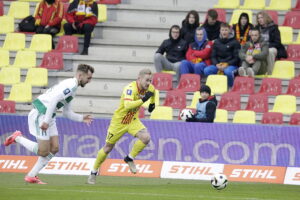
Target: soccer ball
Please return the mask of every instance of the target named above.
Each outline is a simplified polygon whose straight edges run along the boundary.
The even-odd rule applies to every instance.
[[[228,183],[228,181],[226,175],[222,174],[217,174],[213,175],[211,179],[211,183],[212,187],[218,190],[222,190],[222,189],[226,188],[226,187]]]
[[[186,119],[191,118],[192,118],[193,114],[192,110],[188,109],[183,109],[180,114],[180,116],[181,120],[186,121]]]

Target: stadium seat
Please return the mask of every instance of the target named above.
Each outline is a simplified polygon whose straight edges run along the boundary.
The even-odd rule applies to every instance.
[[[164,70],[160,71],[163,73],[167,73],[173,75],[177,74],[176,73],[175,71],[169,70]]]
[[[172,120],[173,118],[173,111],[172,107],[166,106],[157,106],[151,114],[150,117],[150,119],[163,120]]]
[[[254,91],[255,87],[254,82],[254,78],[250,77],[245,77],[239,76],[235,78],[233,87],[232,88],[230,92],[236,92],[242,94],[252,94],[256,91]]]
[[[0,30],[0,34],[4,34],[12,32],[14,32],[14,18],[9,16],[0,16],[0,25],[1,23]]]
[[[0,113],[14,113],[16,112],[15,108],[15,104],[16,104],[14,101],[2,100],[0,102]]]
[[[0,68],[3,67],[5,67],[9,65],[10,58],[9,56],[9,52],[8,50],[0,49]]]
[[[20,78],[21,74],[20,68],[10,67],[5,67],[1,69],[0,74],[0,83],[6,85],[10,85],[15,84],[20,82]]]
[[[276,96],[274,105],[272,110],[268,111],[271,112],[280,112],[284,114],[291,114],[295,112],[296,112],[296,97],[291,95],[279,95],[277,96]]]
[[[120,4],[121,2],[121,0],[100,0],[96,3],[105,4]]]
[[[288,87],[287,92],[288,95],[292,95],[295,96],[300,97],[300,80],[299,78],[295,78],[291,80],[290,79]]]
[[[23,68],[29,68],[36,67],[36,52],[32,51],[25,50],[23,51],[18,51],[15,58],[14,63],[12,66],[14,67]]]
[[[173,86],[173,76],[171,74],[165,73],[155,73],[153,76],[152,83],[157,90],[164,91],[172,90]]]
[[[216,116],[214,120],[214,122],[220,122],[227,123],[228,121],[228,111],[223,109],[216,109]]]
[[[293,61],[300,61],[300,45],[288,45],[287,49],[288,59],[288,60]]]
[[[200,91],[198,91],[194,92],[194,93],[191,104],[190,106],[187,106],[187,108],[196,108],[197,103],[198,103],[201,96],[200,95]]]
[[[276,96],[281,94],[282,92],[281,80],[277,78],[264,78],[262,81],[259,92],[257,93],[262,93],[268,96],[271,95]]]
[[[4,6],[3,1],[0,1],[0,16],[3,16],[4,12]]]
[[[239,9],[255,9],[260,10],[264,8],[265,6],[265,0],[245,0],[244,3],[244,5],[240,6]]]
[[[102,4],[98,4],[98,22],[103,22],[107,21],[107,6]]]
[[[279,29],[281,37],[281,43],[285,45],[288,45],[293,43],[293,28],[288,26],[279,26]]]
[[[200,89],[200,76],[197,74],[183,74],[182,76],[181,74],[180,80],[177,87],[178,90],[181,90],[185,92],[192,92],[199,91]]]
[[[7,33],[5,38],[4,43],[2,48],[7,50],[14,51],[23,50],[25,47],[25,41],[26,37],[24,33]]]
[[[226,10],[221,8],[214,8],[214,9],[218,14],[218,21],[225,22],[226,22]],[[204,23],[207,19],[207,12],[203,23],[204,25]]]
[[[56,47],[55,51],[66,53],[77,53],[78,51],[78,38],[79,37],[66,35],[64,36],[59,37],[58,43]]]
[[[245,109],[246,110],[251,110],[255,112],[259,112],[263,113],[268,112],[268,96],[264,94],[253,94],[249,96],[247,105]]]
[[[273,70],[272,75],[268,77],[274,78],[289,79],[291,79],[295,77],[295,63],[292,61],[276,61]]]
[[[3,100],[4,98],[4,85],[2,84],[0,84],[0,100]]]
[[[297,0],[297,2],[294,8],[291,9],[294,11],[300,11],[300,0]]]
[[[283,124],[283,115],[282,113],[274,112],[266,112],[265,114],[264,112],[261,122],[263,124],[279,124],[277,125]]]
[[[31,41],[30,45],[29,50],[33,51],[42,52],[47,52],[51,50],[52,48],[52,39],[51,35],[47,34],[34,34]]]
[[[274,10],[266,10],[266,11],[271,18],[275,24],[278,24],[278,12]]]
[[[238,8],[240,5],[240,0],[219,0],[217,5],[214,5],[214,8],[232,9]]]
[[[25,83],[30,84],[32,86],[42,86],[40,87],[47,86],[48,84],[48,70],[44,68],[30,68],[29,70],[28,68],[27,77],[26,75]]]
[[[279,0],[271,0],[269,6],[265,7],[265,10],[290,10],[291,8],[291,0],[283,0],[285,1]]]
[[[186,107],[186,97],[184,92],[180,90],[172,90],[167,92],[165,100],[163,106],[169,106],[175,109],[181,109]]]
[[[182,109],[181,109],[178,116],[178,120],[181,120],[181,116],[180,115],[182,111],[182,110],[186,109],[190,109],[194,115],[196,113],[196,109],[192,108],[184,108]]]
[[[300,45],[300,32],[299,30],[297,38],[295,42],[293,42],[293,44],[297,44]],[[1,18],[1,17],[0,16],[0,18]]]
[[[30,85],[26,83],[18,83],[20,84],[16,84],[12,85],[12,87],[9,96],[7,100],[9,100],[17,102],[31,102],[32,100],[32,89],[31,85]]]
[[[48,52],[44,54],[40,67],[49,69],[54,70],[62,70],[64,67],[63,58],[63,54],[60,52]]]
[[[252,22],[252,15],[253,15],[251,10],[242,10],[236,9],[238,10],[234,10],[230,21],[230,25],[232,25],[238,23],[239,18],[242,13],[247,13],[249,16],[249,20],[251,24]]]
[[[17,19],[23,19],[28,16],[30,15],[30,6],[29,2],[25,2],[15,1],[13,2],[11,2],[10,5],[8,12],[8,16],[13,17]]]
[[[158,106],[160,102],[159,101],[160,99],[159,94],[159,90],[156,89],[155,92],[155,102],[156,106]],[[147,101],[143,104],[143,107],[147,108],[147,110],[150,103],[150,100],[149,100]]]
[[[292,125],[300,125],[300,113],[293,113],[290,118],[290,120],[289,124]]]
[[[253,111],[243,110],[239,110],[235,112],[234,115],[233,119],[233,123],[242,123],[251,124],[255,124],[256,120],[255,112]]]
[[[218,106],[219,109],[223,109],[229,111],[234,111],[239,110],[241,109],[240,98],[240,94],[238,93],[229,92],[222,95],[219,103]]]
[[[226,92],[227,92],[227,76],[223,75],[209,75],[207,78],[206,83],[211,89],[212,94],[222,94]]]
[[[289,26],[293,28],[294,29],[300,29],[300,12],[298,11],[290,11],[285,14],[284,22],[283,22],[282,26]]]

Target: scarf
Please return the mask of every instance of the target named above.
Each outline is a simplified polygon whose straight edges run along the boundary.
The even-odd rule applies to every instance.
[[[88,0],[87,2],[84,0],[80,0],[78,5],[76,15],[81,15],[82,17],[82,15],[86,17],[90,17],[94,15],[92,12],[92,6],[94,2],[93,0]]]
[[[238,24],[236,27],[236,39],[241,43],[239,44],[244,45],[246,43],[248,34],[250,29],[250,26],[247,26],[246,30],[243,37],[241,39],[240,31],[240,27]]]

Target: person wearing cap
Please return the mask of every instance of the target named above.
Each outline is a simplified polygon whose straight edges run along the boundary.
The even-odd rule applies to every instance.
[[[216,111],[217,101],[215,95],[211,95],[211,91],[210,87],[206,85],[202,85],[200,89],[200,93],[201,99],[200,97],[199,101],[196,106],[196,114],[191,117],[193,118],[189,118],[185,120],[188,122],[205,122],[212,123],[214,120]]]

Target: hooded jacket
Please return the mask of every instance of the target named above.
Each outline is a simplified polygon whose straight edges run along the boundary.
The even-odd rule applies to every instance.
[[[215,21],[217,22],[213,25],[210,25],[207,20],[206,20],[204,24],[200,27],[206,28],[205,29],[207,33],[208,40],[212,41],[213,40],[217,39],[219,37],[220,33],[220,29],[221,23],[220,21]]]
[[[246,36],[246,40],[244,40],[245,41],[249,41],[250,39],[249,33],[251,28],[253,28],[253,25],[250,23],[248,14],[246,13],[242,13],[239,18],[238,23],[233,25],[233,29],[234,31],[235,37],[238,41],[240,44],[244,44],[246,42],[243,42],[244,36],[245,38]],[[247,22],[244,27],[243,25],[242,27],[241,23],[241,19],[242,17],[246,17],[247,18]],[[238,38],[238,36],[239,34],[240,38]],[[247,35],[245,36],[245,32]]]
[[[172,26],[169,31],[169,39],[164,40],[156,52],[157,53],[163,54],[166,53],[166,57],[171,63],[180,62],[180,61],[185,59],[185,55],[188,47],[187,43],[185,40],[181,39],[180,34],[178,38],[179,39],[174,40],[171,36],[171,31],[173,27],[174,26]]]
[[[192,43],[193,41],[194,43],[194,37],[196,28],[199,27],[199,22],[198,24],[194,23],[196,24],[190,24],[186,22],[185,23],[185,19],[182,23],[182,28],[180,30],[181,38],[185,40],[187,43],[188,44]]]
[[[48,1],[42,0],[39,5],[35,16],[35,20],[36,20],[35,24],[39,26],[39,25],[44,26],[50,26],[57,27],[59,30],[61,26],[61,22],[63,18],[63,5],[60,0],[46,0]]]

